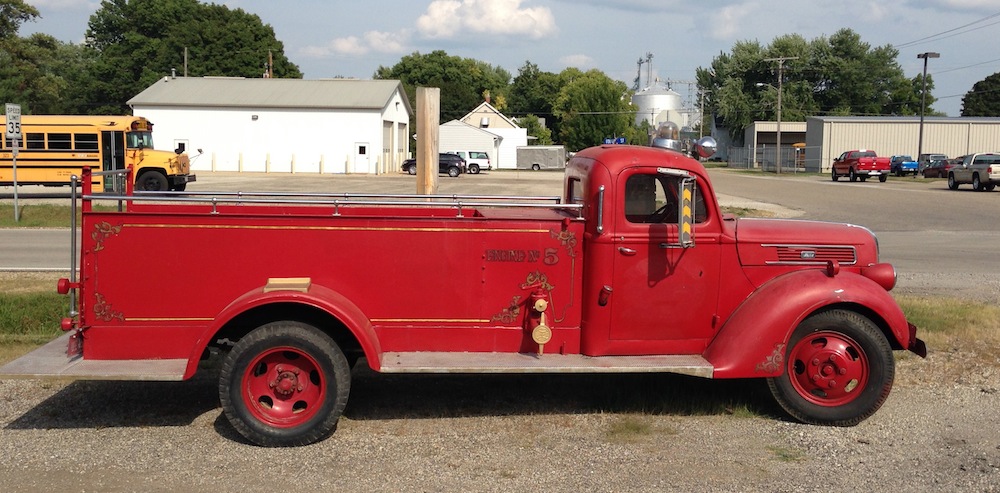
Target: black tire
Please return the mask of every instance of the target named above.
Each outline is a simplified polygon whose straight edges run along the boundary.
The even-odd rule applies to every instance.
[[[531,169],[535,171],[536,171],[540,170],[540,166],[537,164],[532,164]]]
[[[448,168],[447,172],[448,176],[454,178],[454,177],[458,177],[460,175],[460,171],[458,167],[453,166]]]
[[[958,182],[955,180],[954,175],[953,173],[949,173],[948,178],[948,188],[951,190],[958,190],[959,186]]]
[[[853,168],[850,168],[848,174],[850,183],[851,182],[856,182],[858,178],[858,176]]]
[[[261,326],[240,339],[223,361],[219,378],[219,394],[225,415],[236,430],[254,444],[270,447],[299,446],[321,441],[332,433],[346,405],[350,389],[350,367],[344,354],[332,338],[313,326],[295,321],[278,321]]]
[[[478,164],[471,164],[468,169],[471,174],[479,174],[481,170]]]
[[[985,185],[985,191],[992,191],[996,188],[996,184],[994,183],[990,183]]]
[[[835,168],[831,167],[831,180],[835,182],[839,180],[839,176],[837,173]]]
[[[887,181],[888,175],[884,174],[881,175],[880,174],[878,179],[880,183],[883,183]],[[901,174],[900,176],[902,176]]]
[[[167,191],[169,188],[169,183],[166,176],[162,173],[158,171],[146,171],[138,177],[135,183],[136,190],[145,191]]]
[[[868,176],[863,175],[859,175],[858,178],[862,183],[867,181]]]
[[[981,181],[978,173],[974,173],[972,181],[972,187],[974,191],[986,191]]]
[[[183,184],[176,185],[172,187],[171,188],[172,191],[176,191],[181,192],[185,191],[187,183],[181,183]]]
[[[885,401],[893,385],[895,368],[892,350],[885,336],[871,320],[855,312],[838,309],[820,313],[807,318],[794,331],[785,352],[784,372],[781,376],[767,379],[769,387],[778,404],[794,418],[805,423],[836,426],[854,426],[875,413]]]
[[[409,166],[408,165],[407,170],[408,174],[413,175],[415,175],[417,172],[417,168],[415,164],[413,164]]]

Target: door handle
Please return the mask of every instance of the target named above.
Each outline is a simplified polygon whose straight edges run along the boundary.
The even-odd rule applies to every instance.
[[[633,249],[625,247],[619,247],[618,249],[621,254],[628,256],[632,256],[636,255],[637,251]]]

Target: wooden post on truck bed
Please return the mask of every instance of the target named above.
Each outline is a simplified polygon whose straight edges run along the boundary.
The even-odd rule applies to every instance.
[[[416,122],[417,132],[416,153],[417,177],[416,194],[437,194],[438,184],[438,167],[440,88],[418,87],[416,93],[417,117]]]

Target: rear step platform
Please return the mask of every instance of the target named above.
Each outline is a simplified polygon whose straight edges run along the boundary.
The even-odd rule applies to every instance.
[[[167,381],[182,381],[188,361],[184,359],[144,360],[86,360],[79,356],[68,356],[66,352],[72,333],[68,333],[23,356],[0,367],[0,379],[19,378],[31,379],[104,380]]]
[[[713,378],[714,367],[700,355],[608,356],[593,357],[575,354],[571,355],[552,354],[455,352],[388,352],[383,354],[380,372],[386,373],[675,373],[707,378]]]

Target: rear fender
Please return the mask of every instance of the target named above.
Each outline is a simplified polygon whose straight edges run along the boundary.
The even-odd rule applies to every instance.
[[[910,327],[901,309],[888,292],[872,280],[855,273],[843,271],[831,276],[821,269],[810,269],[785,274],[766,283],[749,296],[735,311],[706,350],[704,356],[714,367],[714,378],[750,378],[779,376],[784,370],[783,361],[789,338],[797,326],[810,315],[825,308],[842,307],[857,311],[867,316],[886,333],[894,347],[909,348],[911,336]]]
[[[255,308],[276,303],[294,303],[315,307],[342,322],[358,342],[372,368],[377,371],[380,367],[382,353],[379,341],[370,321],[356,305],[340,293],[326,287],[312,283],[306,291],[286,290],[266,291],[263,286],[248,292],[233,301],[216,317],[213,324],[203,335],[190,356],[184,378],[189,378],[194,375],[202,354],[223,327],[239,315]]]

